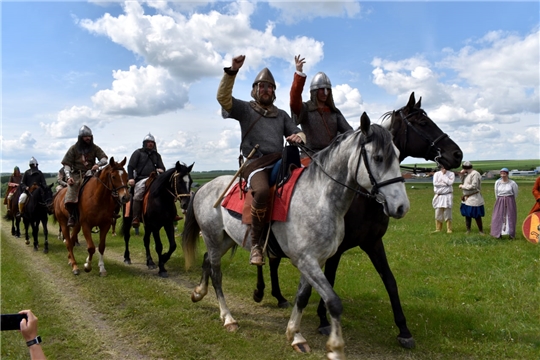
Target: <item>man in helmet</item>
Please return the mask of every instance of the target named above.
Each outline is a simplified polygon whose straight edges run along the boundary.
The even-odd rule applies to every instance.
[[[69,148],[61,163],[64,165],[64,172],[67,180],[68,188],[65,198],[64,203],[70,215],[68,221],[67,226],[71,227],[75,225],[75,214],[77,209],[78,197],[82,180],[88,171],[97,171],[99,167],[107,164],[108,157],[99,146],[95,145],[93,141],[93,135],[91,129],[84,125],[80,128],[77,142]]]
[[[306,147],[315,153],[327,147],[339,133],[343,133],[353,129],[342,114],[336,107],[333,100],[331,82],[327,75],[322,72],[317,73],[312,79],[310,87],[310,100],[306,102],[302,102],[302,92],[306,79],[306,75],[302,72],[305,59],[297,55],[295,59],[296,70],[290,93],[290,103],[292,118],[296,124],[301,126],[306,135],[307,140]],[[301,161],[305,165],[309,164],[310,160],[307,154],[303,153]]]
[[[128,165],[128,176],[129,178],[128,185],[132,187],[135,186],[134,191],[132,213],[133,219],[132,224],[134,227],[138,227],[140,222],[143,198],[145,191],[146,180],[152,172],[163,173],[165,169],[161,156],[157,151],[155,139],[153,135],[149,133],[144,137],[142,144],[142,148],[135,150],[131,156]]]
[[[16,216],[22,216],[24,213],[24,207],[27,201],[30,187],[35,184],[43,188],[47,185],[43,174],[38,168],[38,163],[36,159],[32,157],[29,162],[30,167],[24,174],[21,181],[22,191],[21,195],[20,195],[18,204],[19,208],[19,212]]]
[[[237,99],[232,96],[232,90],[236,75],[244,62],[246,56],[240,55],[232,59],[232,66],[224,69],[224,74],[218,89],[217,99],[222,108],[222,118],[232,118],[240,122],[241,134],[240,151],[245,159],[257,143],[259,147],[253,159],[249,160],[245,171],[242,175],[247,179],[253,195],[253,201],[251,209],[252,221],[252,228],[251,239],[252,243],[250,263],[256,265],[264,265],[264,260],[260,240],[265,225],[264,221],[267,209],[269,193],[269,177],[273,164],[278,161],[282,154],[284,136],[289,143],[300,143],[305,141],[305,136],[301,130],[295,126],[288,114],[274,105],[276,84],[270,71],[266,67],[258,74],[252,86],[251,96],[255,99],[249,102]]]

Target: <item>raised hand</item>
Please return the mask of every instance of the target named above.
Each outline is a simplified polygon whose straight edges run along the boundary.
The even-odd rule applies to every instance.
[[[231,70],[236,71],[240,69],[243,65],[245,59],[245,55],[241,55],[234,57],[232,60]]]
[[[303,72],[303,65],[305,62],[305,58],[301,58],[301,57],[300,53],[299,55],[295,56],[295,60],[296,70],[300,72]]]

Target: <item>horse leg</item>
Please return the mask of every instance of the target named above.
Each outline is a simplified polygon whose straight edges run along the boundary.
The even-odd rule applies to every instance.
[[[287,299],[283,297],[280,289],[278,271],[281,260],[281,258],[269,258],[270,275],[272,292],[271,293],[274,298],[278,300],[278,308],[289,308],[290,304]]]
[[[209,253],[208,258],[210,266],[210,276],[218,301],[220,309],[220,318],[223,322],[223,326],[230,332],[234,332],[239,328],[237,321],[233,318],[231,313],[226,303],[223,291],[222,290],[222,283],[221,260],[221,254],[214,254],[214,257]]]
[[[23,219],[23,223],[25,234],[25,244],[28,245],[30,244],[29,237],[29,221],[25,219],[24,221]]]
[[[253,293],[253,300],[258,303],[262,301],[264,297],[264,293],[265,285],[263,273],[263,267],[259,265],[257,267],[257,284],[256,288]]]
[[[287,326],[286,335],[292,346],[295,351],[303,353],[307,353],[311,351],[306,339],[302,335],[300,332],[300,325],[303,311],[307,305],[312,289],[311,285],[307,281],[304,276],[301,276],[293,309]]]
[[[295,307],[291,316],[287,330],[287,335],[289,340],[293,340],[292,345],[295,346],[296,342],[301,343],[303,338],[300,332],[300,328],[301,312],[306,305],[309,298],[310,291],[304,290],[305,285],[301,284],[306,281],[318,292],[323,300],[324,300],[331,318],[331,325],[332,329],[326,344],[328,359],[345,359],[344,348],[344,340],[342,334],[341,323],[340,318],[343,311],[342,302],[326,279],[320,265],[313,259],[308,258],[298,264],[298,268],[302,275],[299,290]]]
[[[149,227],[145,226],[145,232],[143,240],[145,248],[146,254],[146,264],[149,270],[150,269],[154,269],[157,267],[156,266],[151,256],[150,247],[150,237],[152,233],[152,232]]]
[[[337,270],[341,257],[342,253],[338,251],[338,252],[326,261],[324,268],[324,273],[326,278],[331,286],[334,287],[336,274]],[[330,335],[331,329],[331,325],[327,317],[327,310],[324,301],[321,299],[318,306],[317,312],[320,322],[318,329],[319,333],[323,335]]]
[[[96,249],[95,248],[92,237],[92,228],[86,225],[82,227],[83,234],[86,240],[87,244],[87,246],[88,256],[84,265],[84,271],[88,273],[92,270],[92,259]],[[100,231],[100,236],[102,235]]]
[[[43,229],[44,237],[44,253],[47,254],[49,250],[48,247],[48,229],[47,225],[48,221],[48,217],[46,214],[42,220]]]
[[[202,267],[202,272],[201,279],[199,284],[193,291],[191,297],[192,302],[197,302],[203,299],[208,292],[208,284],[210,273],[210,263],[208,257],[208,253],[205,252]]]
[[[165,265],[171,257],[177,247],[177,245],[174,234],[174,228],[173,224],[165,225],[165,230],[169,243],[169,248],[167,253],[163,254],[157,253],[160,257],[159,262],[160,272],[160,276],[167,277],[167,270],[165,269]]]
[[[72,236],[70,236],[69,229],[65,224],[61,224],[61,229],[63,236],[65,240],[65,244],[68,252],[68,264],[71,266],[73,275],[79,275],[80,272],[76,261],[73,253],[74,239],[78,236],[75,227],[72,231]]]
[[[99,259],[98,264],[99,268],[100,276],[103,277],[107,275],[107,272],[104,265],[104,254],[106,246],[106,239],[108,230],[107,227],[108,226],[104,226],[100,228],[100,240],[98,248],[99,254]]]
[[[30,224],[32,231],[33,245],[34,251],[38,251],[39,244],[38,239],[39,221],[40,220],[36,221],[32,221]]]
[[[415,340],[407,327],[406,320],[401,304],[398,291],[397,283],[388,263],[382,239],[379,239],[374,245],[368,249],[363,249],[367,254],[372,262],[376,270],[379,274],[383,282],[389,296],[394,316],[395,323],[400,331],[397,337],[399,344],[403,347],[409,349],[415,347]]]
[[[124,236],[125,247],[124,258],[124,263],[129,265],[133,264],[131,263],[129,247],[130,235],[131,222],[132,218],[124,217],[122,225],[122,229]]]
[[[162,254],[163,250],[163,246],[161,240],[159,232],[160,232],[160,229],[156,227],[153,231],[153,235],[155,244],[155,250],[157,254],[158,258],[158,275],[163,278],[167,278],[168,276],[167,271],[164,267],[163,255]]]

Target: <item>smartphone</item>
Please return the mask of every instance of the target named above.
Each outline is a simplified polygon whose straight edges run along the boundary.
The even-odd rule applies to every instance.
[[[10,330],[20,330],[20,323],[23,319],[27,319],[27,315],[25,314],[2,314],[1,316],[0,323],[1,331]]]

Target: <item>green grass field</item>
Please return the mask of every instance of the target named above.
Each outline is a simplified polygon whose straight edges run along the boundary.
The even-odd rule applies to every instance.
[[[131,236],[132,266],[123,264],[124,241],[120,238],[108,236],[105,260],[108,276],[99,278],[96,257],[93,272],[73,276],[67,263],[67,251],[62,243],[50,234],[50,253],[35,252],[21,240],[10,236],[8,221],[1,220],[1,297],[2,313],[12,313],[29,307],[37,314],[45,353],[51,359],[318,359],[324,358],[326,337],[318,335],[316,309],[319,298],[314,292],[304,313],[302,329],[314,352],[308,355],[294,353],[284,334],[291,309],[278,309],[270,293],[268,273],[265,299],[257,305],[251,298],[256,278],[255,268],[248,265],[248,252],[240,251],[231,259],[229,255],[222,257],[224,292],[230,308],[241,328],[235,333],[228,333],[223,328],[213,290],[199,303],[192,303],[189,295],[201,276],[199,267],[186,272],[180,246],[167,265],[170,277],[164,280],[156,276],[157,270],[146,270],[142,237]],[[540,310],[539,277],[540,247],[519,237],[513,240],[479,236],[473,223],[473,234],[466,236],[464,220],[459,214],[459,191],[455,183],[454,208],[454,234],[431,233],[434,229],[434,212],[431,206],[433,191],[430,183],[406,183],[412,209],[403,220],[391,220],[384,242],[388,259],[398,283],[402,305],[417,346],[411,350],[400,349],[395,338],[397,334],[387,294],[381,281],[366,255],[358,248],[345,253],[337,275],[336,290],[343,302],[342,325],[348,359],[538,359],[540,354]],[[28,351],[19,332],[11,331],[0,333],[2,359],[28,359]],[[282,293],[292,302],[299,277],[297,270],[285,259],[280,268]],[[518,221],[520,225],[534,203],[531,191],[534,179],[519,180]],[[489,233],[491,214],[494,202],[493,181],[484,181],[482,192],[486,202],[485,230]],[[78,262],[83,264],[87,249],[82,246],[75,251]],[[204,245],[201,241],[198,261],[202,261]],[[56,234],[56,226],[49,224],[50,232]]]

